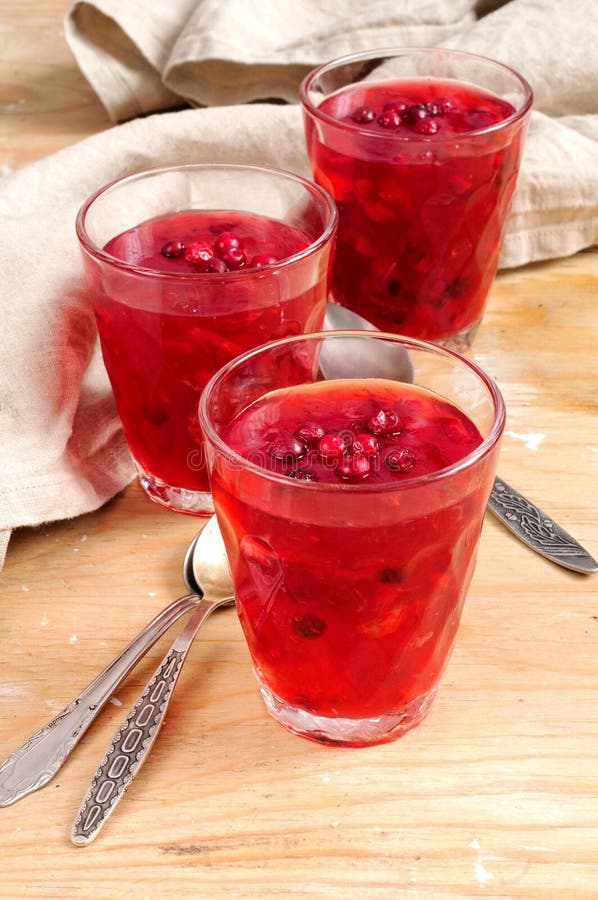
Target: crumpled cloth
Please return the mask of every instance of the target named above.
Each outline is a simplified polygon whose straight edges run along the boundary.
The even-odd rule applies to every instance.
[[[154,165],[209,160],[269,164],[309,175],[297,91],[301,78],[316,64],[348,52],[391,45],[444,45],[480,53],[510,64],[530,80],[537,98],[501,259],[501,267],[570,254],[598,242],[598,54],[595,50],[598,14],[593,0],[402,0],[296,0],[267,4],[253,0],[126,0],[76,2],[65,18],[65,34],[80,66],[114,120],[133,119],[0,179],[0,267],[3,327],[0,331],[0,566],[12,528],[67,518],[98,508],[135,477],[101,358],[74,230],[76,212],[89,193],[114,178]],[[189,104],[210,107],[165,113],[158,111]],[[286,100],[290,106],[257,101]]]

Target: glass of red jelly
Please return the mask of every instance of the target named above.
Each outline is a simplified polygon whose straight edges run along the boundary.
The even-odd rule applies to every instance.
[[[201,390],[217,369],[243,351],[274,339],[320,329],[325,312],[330,257],[338,218],[333,200],[317,185],[292,173],[263,167],[222,164],[196,164],[148,170],[110,183],[88,199],[78,214],[77,229],[104,360],[128,445],[138,469],[140,483],[152,499],[176,511],[205,516],[213,511],[197,407]]]
[[[516,183],[532,100],[531,87],[517,72],[495,61],[462,52],[440,49],[403,49],[361,53],[329,62],[312,72],[301,85],[301,96],[307,145],[315,180],[332,194],[340,210],[339,232],[332,282],[333,298],[384,330],[429,340],[462,351],[469,347],[481,321],[487,295],[497,269],[505,224]]]
[[[208,383],[199,405],[216,512],[232,570],[237,608],[261,691],[270,714],[291,732],[328,745],[362,746],[395,740],[422,720],[434,699],[455,640],[465,596],[472,576],[485,508],[493,482],[505,414],[503,400],[494,382],[476,365],[450,350],[425,342],[378,332],[331,332],[283,339],[246,353],[224,366]]]

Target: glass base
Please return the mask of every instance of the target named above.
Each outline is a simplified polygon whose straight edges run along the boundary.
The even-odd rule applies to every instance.
[[[432,340],[434,343],[459,353],[463,353],[470,348],[481,323],[481,317],[458,333],[446,337]]]
[[[143,470],[137,464],[139,483],[151,500],[173,511],[190,515],[207,517],[214,514],[214,506],[212,496],[210,492],[197,491],[170,485]]]
[[[260,689],[269,713],[285,728],[295,734],[316,742],[333,746],[362,747],[394,741],[419,724],[429,711],[438,690],[438,686],[415,699],[401,709],[376,717],[360,719],[318,716],[296,707],[290,705],[276,696],[269,688],[261,684]]]

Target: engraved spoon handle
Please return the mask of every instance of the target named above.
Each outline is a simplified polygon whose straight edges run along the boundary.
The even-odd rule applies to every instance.
[[[488,507],[517,537],[542,556],[563,567],[582,574],[598,573],[598,562],[567,532],[544,512],[499,477],[496,477],[488,502]]]
[[[199,598],[197,594],[188,594],[176,600],[158,614],[96,678],[70,703],[55,717],[32,736],[9,756],[0,767],[0,807],[7,806],[45,785],[54,776],[112,694],[137,663],[153,645],[178,618],[194,606]]]
[[[231,597],[214,600],[202,599],[125,719],[118,728],[92,780],[74,821],[71,836],[72,842],[77,845],[85,845],[91,842],[114,810],[128,787],[148,756],[163,722],[171,698],[188,651],[198,630],[211,612],[221,605],[231,601]]]

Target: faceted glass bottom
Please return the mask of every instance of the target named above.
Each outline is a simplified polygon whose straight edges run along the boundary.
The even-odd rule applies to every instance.
[[[360,719],[318,716],[299,708],[290,705],[278,697],[261,682],[260,689],[269,713],[285,728],[295,734],[316,742],[333,746],[362,747],[394,741],[419,724],[429,711],[438,690],[438,685],[425,694],[418,697],[402,708],[376,717]]]
[[[196,491],[170,485],[143,470],[137,463],[139,482],[151,500],[176,512],[197,516],[211,516],[215,512],[211,492]]]
[[[470,348],[481,323],[481,318],[455,334],[444,338],[434,339],[433,343],[454,351],[458,353],[463,353]]]

